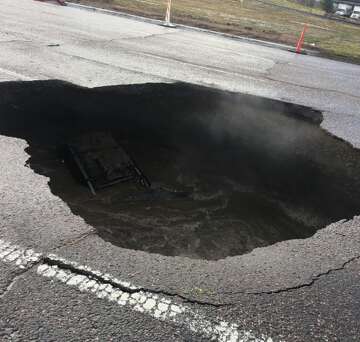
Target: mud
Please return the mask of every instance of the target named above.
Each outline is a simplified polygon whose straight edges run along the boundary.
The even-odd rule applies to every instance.
[[[122,247],[173,256],[185,256],[193,258],[218,259],[248,252],[257,247],[269,245],[282,240],[309,237],[319,229],[334,221],[350,218],[359,213],[360,195],[360,153],[347,144],[329,135],[319,127],[322,117],[320,113],[309,108],[247,95],[237,94],[186,84],[146,84],[87,89],[58,81],[20,82],[0,83],[0,134],[26,139],[30,156],[28,164],[34,171],[48,177],[51,191],[65,201],[74,213],[84,218],[103,239]],[[94,197],[85,185],[80,184],[64,160],[60,147],[81,133],[109,131],[118,142],[136,161],[153,185],[152,191],[146,190],[133,183],[120,184],[100,191]]]

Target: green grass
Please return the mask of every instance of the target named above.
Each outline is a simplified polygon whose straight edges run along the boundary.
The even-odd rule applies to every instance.
[[[197,26],[228,33],[283,43],[294,46],[306,22],[309,26],[305,39],[305,47],[314,48],[311,44],[315,44],[315,48],[326,56],[360,63],[360,26],[331,20],[324,17],[308,15],[311,9],[289,0],[265,0],[267,4],[253,0],[244,0],[243,6],[239,0],[173,0],[172,18],[174,22]],[[166,8],[166,0],[74,0],[77,2],[99,6],[163,20]],[[293,8],[304,11],[304,13],[278,7],[272,4]],[[313,8],[313,13],[322,14],[321,10]]]

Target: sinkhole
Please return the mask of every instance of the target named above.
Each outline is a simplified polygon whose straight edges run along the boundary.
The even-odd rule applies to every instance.
[[[257,247],[263,247],[283,240],[310,237],[319,229],[337,220],[350,218],[359,212],[360,197],[359,152],[346,143],[328,134],[319,127],[322,117],[321,113],[310,108],[248,95],[227,92],[183,83],[127,85],[87,89],[63,82],[62,81],[9,82],[0,84],[0,134],[22,138],[28,142],[29,166],[37,173],[49,177],[49,185],[53,193],[67,203],[71,210],[96,229],[99,236],[117,246],[159,254],[213,260],[246,253]],[[117,183],[97,191],[95,196],[81,183],[62,152],[64,144],[82,135],[106,131],[135,161],[152,184],[151,192],[136,182]]]

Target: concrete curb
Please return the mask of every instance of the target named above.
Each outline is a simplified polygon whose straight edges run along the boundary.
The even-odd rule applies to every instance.
[[[227,38],[237,40],[248,43],[252,44],[261,45],[267,47],[273,48],[280,49],[284,51],[291,52],[295,49],[293,46],[277,43],[265,41],[253,38],[246,37],[229,34],[197,27],[180,24],[175,24],[173,28],[180,28],[185,30],[190,31],[200,32]],[[110,10],[92,6],[83,5],[75,3],[70,2],[66,2],[68,7],[76,8],[98,13],[121,17],[157,25],[161,25],[164,26],[164,21],[140,16],[117,11]],[[308,55],[316,55],[316,52],[307,50],[302,50]]]

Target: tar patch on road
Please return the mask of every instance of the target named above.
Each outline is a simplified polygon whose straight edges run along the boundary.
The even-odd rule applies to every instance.
[[[360,154],[349,145],[329,135],[319,127],[322,117],[320,113],[309,108],[247,95],[238,94],[187,84],[151,84],[120,86],[89,89],[58,81],[0,83],[0,134],[21,138],[28,142],[29,165],[35,172],[49,177],[49,185],[53,193],[63,199],[74,212],[95,228],[102,238],[121,247],[174,256],[184,256],[214,260],[243,253],[284,240],[309,237],[319,229],[334,221],[351,218],[358,213],[360,202]],[[134,160],[151,182],[151,192],[135,183],[120,183],[97,192],[95,197],[77,178],[65,162],[61,151],[64,144],[74,138],[93,132],[109,132]]]

